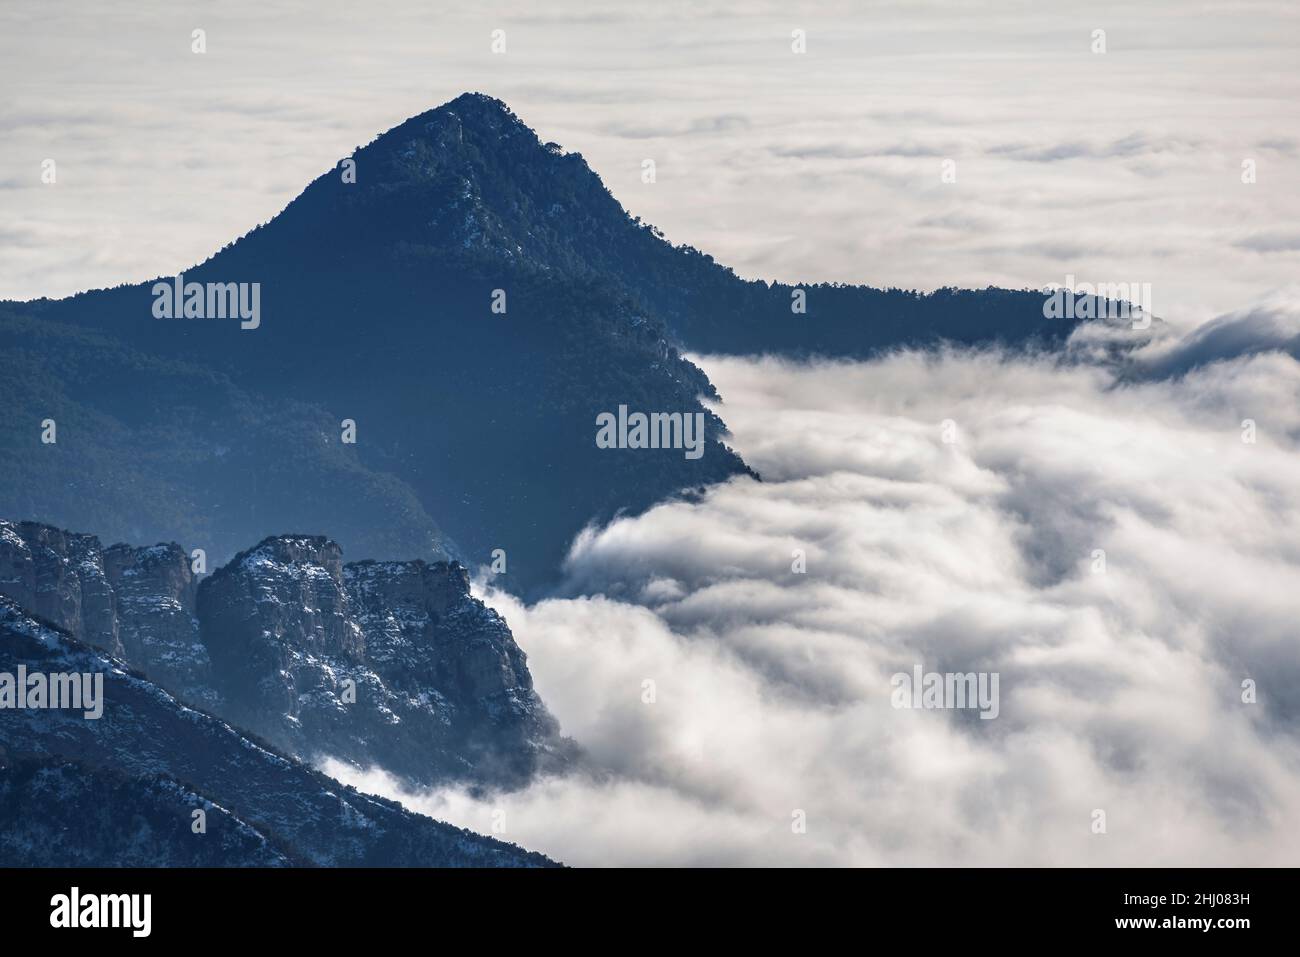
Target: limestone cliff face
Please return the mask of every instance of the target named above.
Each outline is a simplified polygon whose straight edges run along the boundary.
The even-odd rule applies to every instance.
[[[103,551],[103,562],[106,575],[114,595],[119,638],[125,659],[163,685],[207,708],[219,708],[220,700],[210,686],[208,653],[201,639],[194,612],[197,581],[192,572],[189,556],[176,544],[163,544],[141,548],[118,544]]]
[[[301,758],[336,757],[360,767],[377,766],[417,784],[464,783],[474,786],[520,787],[536,773],[565,765],[575,752],[535,692],[524,655],[500,615],[471,596],[467,571],[457,563],[413,561],[344,563],[341,547],[324,537],[297,535],[270,537],[205,578],[194,577],[187,553],[176,544],[101,547],[97,539],[34,523],[0,522],[0,591],[23,608],[131,665],[162,687]]]
[[[187,556],[177,544],[138,548],[117,544],[105,550],[95,536],[72,533],[35,522],[0,522],[0,594],[8,596],[25,609],[59,626],[87,643],[125,661],[173,691],[202,706],[211,708],[218,703],[209,685],[207,653],[200,639],[194,613],[195,581]]]
[[[302,712],[311,710],[306,699],[323,690],[321,682],[340,683],[347,677],[346,666],[361,650],[361,636],[347,615],[347,601],[339,582],[342,568],[341,549],[324,538],[299,536],[270,539],[239,555],[202,584],[197,604],[205,645],[213,662],[212,681],[229,704],[226,712],[235,723],[248,727],[297,753],[310,746],[310,736],[303,733]]]
[[[34,522],[0,522],[0,593],[11,597],[26,609],[81,637],[90,644],[120,656],[123,650],[119,640],[113,592],[105,574],[100,543],[94,536],[77,534]]]
[[[467,571],[457,563],[367,562],[344,565],[338,545],[321,537],[283,536],[265,540],[201,583],[197,615],[213,665],[213,684],[228,703],[231,718],[296,753],[327,754],[364,766],[374,763],[420,784],[454,780],[509,786],[525,782],[535,771],[563,763],[569,749],[532,686],[524,656],[500,616],[471,596]]]
[[[493,610],[471,596],[467,571],[456,563],[364,562],[344,566],[344,580],[352,613],[366,640],[365,661],[392,695],[394,711],[402,704],[427,729],[419,732],[440,736],[453,764],[478,768],[478,777],[513,782],[566,761],[572,748],[560,739],[558,726],[534,690],[524,651],[518,646],[504,620]],[[418,767],[403,772],[419,779]]]

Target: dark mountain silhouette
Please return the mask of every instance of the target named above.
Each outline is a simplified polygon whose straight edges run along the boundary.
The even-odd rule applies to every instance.
[[[892,346],[958,342],[1050,346],[1061,343],[1076,323],[1044,319],[1041,294],[1005,290],[913,292],[824,285],[805,286],[807,314],[791,313],[791,287],[743,280],[696,249],[669,245],[655,229],[629,217],[580,156],[542,142],[497,99],[471,93],[402,123],[355,153],[355,183],[336,167],[318,178],[278,216],[184,274],[187,282],[260,282],[260,326],[246,332],[235,319],[156,319],[150,283],[0,308],[13,414],[0,427],[0,450],[11,463],[0,470],[0,514],[31,515],[114,538],[187,540],[225,561],[237,546],[288,527],[328,528],[354,558],[458,557],[474,568],[502,548],[508,567],[501,584],[533,596],[554,580],[570,540],[584,525],[747,470],[724,444],[724,425],[706,415],[709,442],[701,458],[688,458],[678,449],[600,449],[595,444],[596,417],[624,406],[640,412],[702,412],[699,396],[717,397],[704,374],[678,351],[864,356]],[[40,421],[63,416],[58,448],[39,444]],[[356,422],[357,444],[339,444],[343,419]]]
[[[0,304],[0,438],[0,517],[36,516],[64,528],[92,529],[106,541],[182,541],[204,549],[213,568],[251,543],[285,528],[332,528],[362,556],[441,558],[456,554],[455,548],[406,483],[361,461],[356,447],[339,443],[339,418],[318,404],[269,399],[236,385],[230,378],[199,363],[160,357],[104,331],[51,320],[40,302],[31,307]],[[43,444],[41,423],[48,418],[56,422],[55,444]]]
[[[59,708],[6,710],[0,724],[0,766],[0,832],[13,836],[10,843],[0,842],[0,864],[73,865],[94,859],[121,864],[119,839],[150,820],[165,831],[151,831],[157,861],[211,862],[223,842],[231,851],[227,864],[267,864],[275,854],[290,862],[324,866],[542,866],[552,863],[543,856],[408,812],[392,802],[362,794],[314,771],[262,741],[180,701],[123,664],[0,596],[0,673],[103,674],[102,717],[88,720],[81,711]],[[33,849],[47,828],[65,826],[75,835],[97,820],[122,830],[116,834],[98,834],[78,852],[56,842]],[[190,825],[195,801],[217,803],[224,813],[208,815],[208,832],[195,834]],[[73,788],[32,815],[43,786],[54,786],[62,778]],[[100,772],[92,776],[61,770],[70,764]],[[109,796],[118,803],[106,810],[96,802]],[[197,842],[212,842],[211,850],[193,849]],[[32,762],[42,779],[32,781]]]
[[[135,777],[107,768],[54,759],[8,762],[0,755],[0,865],[12,867],[215,867],[238,866],[279,867],[299,864],[273,845],[264,834],[197,792],[161,774]],[[195,810],[203,810],[205,832],[199,836],[193,832]]]

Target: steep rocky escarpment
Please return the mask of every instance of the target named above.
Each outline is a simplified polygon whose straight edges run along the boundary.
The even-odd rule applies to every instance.
[[[198,618],[213,665],[213,682],[232,719],[298,754],[329,754],[361,765],[376,764],[419,783],[458,780],[509,786],[525,782],[535,771],[561,766],[571,751],[532,686],[525,658],[500,616],[470,595],[468,573],[456,563],[368,562],[344,565],[339,545],[321,537],[283,536],[266,540],[212,575],[198,589]]]
[[[575,752],[534,690],[525,657],[501,616],[471,596],[467,571],[455,562],[344,562],[340,546],[320,536],[271,537],[204,579],[193,575],[187,553],[177,544],[102,547],[97,539],[30,522],[0,522],[0,595],[93,646],[124,660],[157,684],[302,758],[336,757],[360,767],[378,766],[415,784],[465,783],[476,786],[516,787],[537,773],[565,766]]]
[[[217,704],[208,682],[208,659],[193,612],[196,584],[187,555],[175,544],[138,548],[120,544],[104,549],[95,536],[67,532],[38,522],[0,522],[0,593],[94,646],[123,659],[177,693],[206,707]]]

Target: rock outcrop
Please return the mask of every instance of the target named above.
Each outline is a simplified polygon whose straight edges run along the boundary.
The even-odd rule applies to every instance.
[[[94,536],[72,533],[35,522],[0,522],[0,594],[9,596],[24,608],[114,655],[122,656],[113,591],[108,581],[100,543]]]
[[[157,684],[304,759],[335,757],[361,768],[377,766],[412,783],[518,788],[539,772],[563,767],[575,752],[534,690],[525,657],[502,618],[471,595],[467,570],[453,562],[363,562],[345,565],[340,547],[324,537],[299,535],[270,537],[206,578],[193,575],[187,553],[176,544],[102,547],[97,539],[30,522],[0,522],[0,595],[93,646],[122,659]]]
[[[0,595],[7,595],[25,609],[49,621],[91,645],[125,661],[183,697],[207,708],[220,705],[210,686],[209,663],[194,613],[196,582],[187,556],[177,544],[137,548],[121,544],[104,549],[96,536],[66,532],[37,522],[0,522]]]
[[[509,786],[523,784],[534,772],[562,765],[571,750],[533,688],[525,657],[500,615],[471,596],[467,571],[457,563],[365,562],[344,565],[339,545],[322,537],[282,536],[265,540],[212,575],[199,587],[197,615],[212,662],[213,681],[232,719],[299,755],[326,754],[361,765],[375,764],[419,784],[454,781]]]

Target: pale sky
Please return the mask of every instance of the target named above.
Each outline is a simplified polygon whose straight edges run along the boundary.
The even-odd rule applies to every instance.
[[[1256,301],[1300,273],[1300,6],[1293,3],[922,2],[840,3],[446,3],[169,2],[5,0],[0,18],[0,297],[31,298],[175,273],[276,214],[317,174],[385,129],[471,89],[499,96],[543,138],[583,154],[627,209],[750,277],[900,286],[1038,286],[1065,280],[1151,282],[1156,312],[1176,322],[1197,322]],[[191,53],[191,30],[206,30],[207,53]],[[640,182],[645,157],[657,161],[657,183]],[[807,53],[790,52],[793,29],[806,30]],[[42,160],[56,161],[57,183],[41,183]],[[506,30],[506,53],[489,50],[494,29]],[[940,182],[944,159],[956,161],[957,182]],[[1106,30],[1106,54],[1091,53],[1095,29]],[[1255,160],[1257,183],[1240,182],[1245,159]]]

